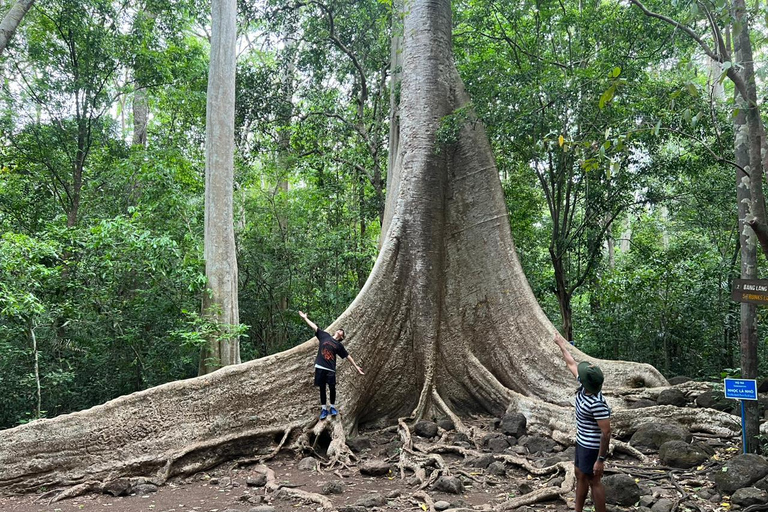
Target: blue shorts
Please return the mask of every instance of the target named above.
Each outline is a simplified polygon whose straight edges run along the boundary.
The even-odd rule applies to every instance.
[[[592,476],[594,471],[593,468],[599,454],[599,449],[586,448],[577,443],[576,442],[576,447],[574,463],[576,468],[577,468],[583,473],[589,476]]]

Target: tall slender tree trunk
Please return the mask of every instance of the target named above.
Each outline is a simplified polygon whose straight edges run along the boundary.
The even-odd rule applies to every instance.
[[[238,297],[238,275],[233,218],[235,77],[236,69],[236,20],[237,8],[235,0],[212,0],[212,34],[206,117],[206,176],[205,199],[205,231],[204,252],[208,289],[203,298],[203,314],[221,325],[221,332],[202,349],[199,371],[200,375],[209,373],[223,366],[240,363],[239,339],[231,334],[232,328],[239,325]]]
[[[735,142],[735,155],[737,163],[750,174],[737,170],[737,199],[738,203],[741,255],[741,279],[756,279],[758,275],[757,270],[757,238],[755,232],[747,224],[754,219],[761,219],[764,226],[765,208],[762,186],[763,173],[761,151],[762,121],[758,110],[754,68],[749,29],[745,15],[745,8],[743,0],[735,0],[736,18],[744,23],[740,33],[734,37],[735,54],[738,62],[742,62],[744,79],[747,85],[747,98],[740,97],[738,93],[736,99],[741,108],[734,122]],[[740,333],[740,353],[741,377],[749,379],[757,379],[757,313],[755,304],[741,303],[740,308],[741,312]],[[746,452],[756,452],[758,448],[759,420],[758,404],[748,401],[744,404],[746,420],[745,426]]]
[[[362,377],[346,364],[339,365],[341,426],[348,433],[363,423],[454,413],[521,411],[531,425],[565,443],[573,442],[572,395],[575,384],[553,340],[554,329],[536,302],[515,254],[504,197],[487,136],[477,119],[469,119],[454,145],[437,146],[436,134],[444,116],[469,103],[452,60],[450,0],[412,0],[405,18],[403,76],[399,146],[386,216],[388,228],[377,261],[363,289],[346,311],[327,329],[346,328],[349,351],[367,371]],[[0,432],[0,488],[25,490],[85,479],[98,480],[147,473],[162,481],[174,475],[199,471],[233,457],[269,447],[279,439],[295,439],[315,425],[316,394],[311,383],[311,362],[318,345],[314,339],[292,349],[196,378],[172,383],[123,397],[87,411]],[[740,424],[731,415],[713,410],[660,407],[629,411],[623,391],[612,398],[614,431],[627,436],[650,419],[675,420],[721,434],[737,432]],[[606,393],[615,388],[664,385],[667,381],[650,365],[600,360],[606,379]],[[576,359],[596,361],[573,348]]]
[[[137,146],[146,147],[147,143],[147,132],[149,109],[147,93],[145,87],[137,86],[134,91],[132,106],[133,114],[133,136],[132,145]]]

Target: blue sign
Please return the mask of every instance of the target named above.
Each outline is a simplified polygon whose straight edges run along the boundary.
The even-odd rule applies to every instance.
[[[725,398],[744,400],[757,400],[757,382],[753,379],[734,379],[726,378],[724,381],[725,393],[724,391]]]

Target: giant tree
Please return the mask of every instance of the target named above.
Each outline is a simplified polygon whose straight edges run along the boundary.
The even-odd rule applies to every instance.
[[[282,353],[222,369],[211,374],[146,390],[80,413],[6,430],[0,436],[0,484],[4,489],[27,489],[140,474],[162,481],[173,475],[196,471],[240,454],[272,451],[274,444],[299,446],[326,427],[333,431],[328,456],[342,457],[344,431],[353,431],[358,424],[390,419],[485,412],[498,414],[509,408],[522,412],[535,427],[565,442],[572,428],[569,400],[573,383],[552,340],[554,329],[536,303],[516,257],[499,180],[484,128],[470,114],[453,141],[438,145],[436,136],[444,117],[469,102],[453,62],[451,47],[451,12],[449,0],[413,0],[405,13],[402,87],[400,97],[400,137],[385,215],[386,232],[377,261],[361,293],[331,327],[345,327],[351,352],[370,369],[365,379],[349,380],[340,401],[341,421],[317,423],[314,417],[315,397],[308,374],[317,344],[312,340]],[[673,416],[695,428],[733,433],[739,426],[730,416],[715,411],[658,407],[634,411],[622,408],[623,398],[615,396],[614,430],[624,436],[641,423]],[[601,360],[609,389],[665,385],[665,379],[650,365]],[[342,366],[339,379],[346,379],[350,368]],[[573,348],[577,359],[591,359]]]

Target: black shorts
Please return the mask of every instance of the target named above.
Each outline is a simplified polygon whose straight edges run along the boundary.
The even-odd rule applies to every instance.
[[[332,386],[336,386],[336,374],[335,372],[318,368],[315,368],[314,385],[319,387],[327,385]]]
[[[586,448],[577,443],[576,442],[576,447],[574,463],[576,468],[577,468],[583,473],[592,477],[594,471],[593,468],[599,454],[599,449]]]

